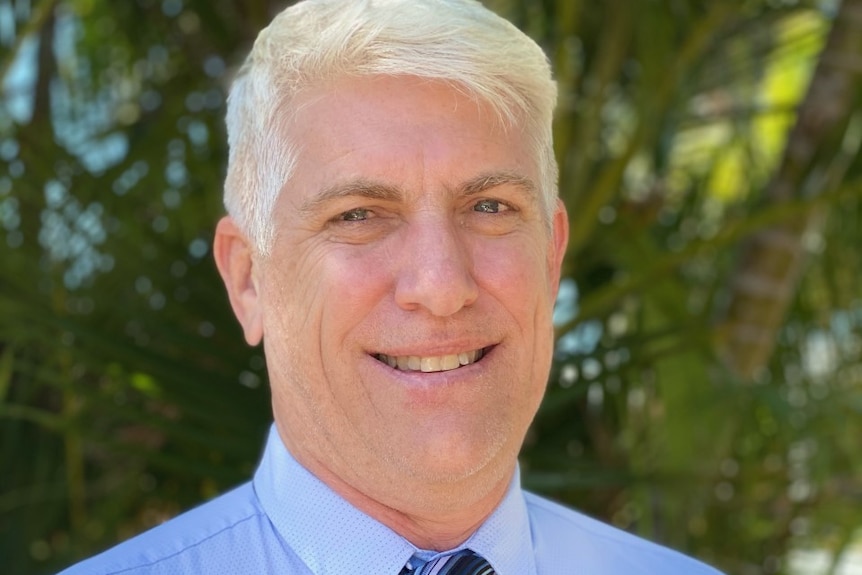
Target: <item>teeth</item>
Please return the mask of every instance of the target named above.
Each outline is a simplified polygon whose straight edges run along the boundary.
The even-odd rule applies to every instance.
[[[443,356],[440,360],[440,366],[441,370],[445,371],[454,369],[460,366],[459,357],[456,355],[449,355]]]
[[[441,362],[439,357],[423,357],[420,364],[421,366],[421,371],[426,372],[435,372],[441,370]]]
[[[459,354],[458,358],[460,365],[467,365],[475,362],[482,358],[484,354],[484,351],[480,349],[481,350],[475,350],[468,352]]]
[[[377,354],[377,359],[385,363],[391,367],[403,371],[419,371],[427,373],[453,370],[459,367],[471,364],[475,362],[483,356],[482,350],[475,350],[452,355],[423,357],[417,356],[390,356],[383,354]]]

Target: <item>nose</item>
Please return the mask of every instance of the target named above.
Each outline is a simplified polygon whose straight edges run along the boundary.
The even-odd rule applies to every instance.
[[[400,249],[401,257],[397,258],[398,266],[395,293],[396,304],[408,311],[424,309],[434,316],[442,317],[451,316],[463,308],[472,304],[478,298],[478,287],[475,281],[471,254],[463,233],[457,229],[456,224],[443,218],[437,220],[412,223]]]

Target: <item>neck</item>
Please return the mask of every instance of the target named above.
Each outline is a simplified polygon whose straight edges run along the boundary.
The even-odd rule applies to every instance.
[[[352,505],[385,525],[409,541],[418,548],[428,550],[443,551],[455,548],[468,539],[493,512],[505,496],[511,477],[511,472],[506,481],[497,483],[490,491],[475,499],[453,497],[451,491],[457,488],[451,486],[439,497],[434,497],[441,503],[418,509],[399,509],[396,502],[389,504],[379,501],[323,469],[309,469],[317,476]]]
[[[393,530],[419,549],[438,551],[453,549],[468,539],[491,514],[505,497],[514,472],[514,461],[503,474],[482,471],[461,480],[437,484],[414,482],[405,477],[399,477],[387,487],[385,480],[368,481],[365,486],[360,478],[352,477],[347,478],[331,469],[318,458],[290,443],[282,436],[286,446],[298,462],[353,506]]]

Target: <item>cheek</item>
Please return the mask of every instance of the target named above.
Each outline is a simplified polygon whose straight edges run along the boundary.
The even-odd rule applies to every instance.
[[[385,255],[378,250],[368,248],[364,249],[353,246],[333,246],[321,260],[321,265],[306,273],[316,274],[319,293],[317,295],[321,310],[321,332],[322,340],[340,347],[348,339],[355,327],[369,319],[378,306],[384,305],[392,288],[391,276]]]
[[[511,367],[512,373],[522,373],[525,381],[530,382],[530,399],[527,404],[537,404],[544,392],[553,350],[553,330],[552,315],[555,295],[552,288],[547,248],[538,241],[530,241],[508,246],[504,249],[487,249],[476,258],[476,274],[489,294],[511,318],[518,327],[520,340],[516,343],[517,351],[512,351],[517,357]],[[513,401],[524,401],[523,388],[517,387],[514,391]]]
[[[319,267],[324,258],[314,250],[285,249],[273,254],[267,265],[267,272],[265,278],[265,293],[267,315],[263,320],[277,328],[279,332],[301,333],[316,326],[316,317],[315,310],[319,308],[322,289]]]
[[[315,372],[321,369],[322,320],[327,304],[328,283],[326,270],[328,262],[325,243],[296,240],[290,237],[282,237],[266,262],[262,276],[262,295],[266,312],[263,317],[265,346],[269,363],[280,371],[297,375],[304,380],[300,370]]]
[[[515,316],[523,328],[532,327],[535,320],[547,315],[546,309],[552,309],[553,303],[549,279],[547,250],[536,241],[517,241],[518,238],[506,239],[497,238],[493,241],[481,243],[474,251],[474,272],[476,279],[492,296]]]

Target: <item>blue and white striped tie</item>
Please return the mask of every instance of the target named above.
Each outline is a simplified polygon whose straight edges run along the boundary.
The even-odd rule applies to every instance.
[[[457,553],[440,557],[413,570],[406,565],[399,575],[496,575],[495,571],[486,560],[471,550],[466,549]]]

